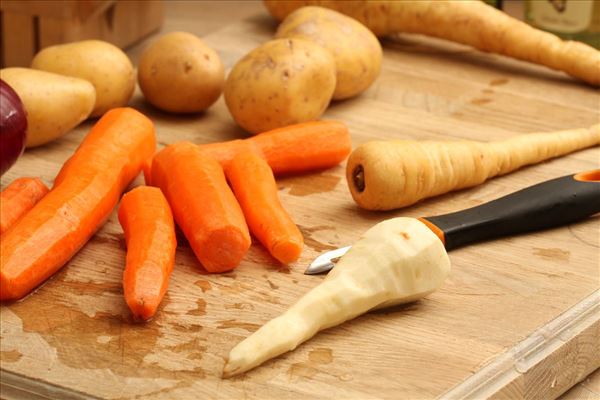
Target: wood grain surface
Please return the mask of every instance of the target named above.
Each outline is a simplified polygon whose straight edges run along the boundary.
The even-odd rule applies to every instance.
[[[157,316],[147,324],[133,324],[122,295],[121,278],[125,257],[123,233],[114,214],[92,239],[58,274],[21,302],[0,306],[2,397],[143,399],[242,398],[273,399],[328,398],[369,399],[429,399],[449,393],[528,339],[546,331],[539,331],[599,291],[600,215],[566,227],[471,246],[451,252],[452,274],[441,289],[417,303],[371,313],[323,332],[295,350],[235,379],[220,380],[220,373],[229,350],[265,322],[279,314],[323,278],[301,274],[308,262],[321,252],[352,243],[370,226],[388,217],[435,215],[476,205],[546,179],[599,167],[600,149],[594,148],[524,169],[474,188],[432,199],[400,211],[380,213],[359,210],[350,198],[342,166],[308,175],[278,179],[282,201],[304,233],[306,248],[298,263],[282,269],[259,244],[254,243],[241,265],[231,273],[210,276],[202,269],[183,238],[178,249],[175,268],[167,296]],[[354,146],[374,138],[499,140],[518,133],[588,126],[600,122],[599,91],[550,70],[440,41],[404,35],[385,40],[382,74],[373,86],[358,98],[332,104],[323,118],[344,120],[350,128]],[[555,398],[600,365],[594,356],[599,344],[598,312],[592,308],[588,317],[561,336],[563,344],[548,339],[549,347],[530,363],[534,377],[517,367],[518,376],[493,392],[500,398]],[[205,143],[246,136],[233,122],[222,100],[204,114],[180,117],[166,114],[149,107],[138,92],[130,104],[153,118],[161,146],[181,140]],[[275,24],[261,8],[257,14],[206,35],[206,42],[218,50],[229,69],[242,55],[274,34]],[[18,176],[40,176],[48,185],[92,125],[88,121],[63,138],[48,145],[28,151],[2,179],[2,188]],[[131,50],[133,60],[139,55],[140,47]],[[194,32],[190,22],[181,28]],[[555,391],[544,389],[554,381]],[[168,22],[167,30],[178,29]],[[141,176],[132,185],[142,184]]]
[[[598,369],[591,374],[585,379],[580,383],[573,387],[562,396],[561,395],[560,400],[595,400],[600,398],[600,369]]]

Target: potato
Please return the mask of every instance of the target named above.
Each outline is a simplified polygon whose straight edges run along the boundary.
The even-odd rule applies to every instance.
[[[189,33],[181,32],[174,32],[163,36],[146,49],[141,57],[138,69],[138,82],[146,100],[156,107],[162,110],[175,113],[188,113],[199,112],[208,108],[219,98],[223,89],[225,77],[224,67],[218,54],[197,37]]]
[[[334,58],[337,70],[336,81],[336,86],[333,96],[336,100],[349,98],[357,95],[365,90],[373,83],[380,73],[382,57],[382,48],[376,36],[367,28],[359,22],[336,11],[320,7],[310,6],[298,9],[287,16],[278,28],[276,34],[276,38],[298,38],[312,41],[330,51]]]
[[[331,99],[335,86],[335,64],[332,56],[328,51],[312,42],[299,39],[278,39],[267,42],[250,52],[234,66],[227,79],[224,92],[226,103],[235,121],[246,130],[252,133],[258,133],[288,125],[316,119],[325,111]]]
[[[32,68],[83,79],[91,82],[96,90],[96,103],[91,116],[100,116],[112,108],[124,106],[129,102],[135,88],[135,76],[133,67],[127,55],[119,48],[107,42],[96,40],[88,40],[47,47],[39,52],[32,61]]]
[[[15,91],[23,102],[27,117],[28,128],[26,147],[33,147],[47,143],[67,133],[90,115],[94,107],[96,97],[95,90],[92,84],[85,80],[27,68],[8,68],[0,70],[0,78],[10,85]]]

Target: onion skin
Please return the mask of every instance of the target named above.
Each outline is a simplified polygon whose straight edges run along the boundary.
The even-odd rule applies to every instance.
[[[27,137],[27,124],[26,113],[23,104],[15,91],[5,82],[0,79],[0,175],[3,175],[16,161],[22,154],[24,150]]]

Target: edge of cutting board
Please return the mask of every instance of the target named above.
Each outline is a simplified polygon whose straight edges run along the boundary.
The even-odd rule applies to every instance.
[[[536,399],[542,398],[555,399],[584,378],[600,366],[600,288],[545,325],[539,328],[529,336],[476,372],[472,376],[442,395],[439,399],[481,399],[485,398]],[[71,400],[88,399],[96,399],[93,396],[12,373],[4,370],[0,370],[0,397],[4,400],[20,399],[35,400],[58,398]]]
[[[0,400],[49,400],[53,399],[70,400],[95,400],[99,398],[73,390],[42,381],[32,379],[19,374],[0,369]]]
[[[442,395],[439,399],[481,399],[485,398],[504,399],[555,399],[595,370],[600,367],[600,288],[545,325],[536,330],[532,334],[476,372],[470,377]]]

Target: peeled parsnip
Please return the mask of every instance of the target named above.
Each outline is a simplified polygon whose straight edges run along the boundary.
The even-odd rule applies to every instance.
[[[417,33],[449,40],[468,45],[483,51],[496,53],[546,66],[556,70],[563,71],[594,86],[600,86],[600,51],[586,44],[575,41],[565,41],[551,33],[540,30],[514,18],[505,13],[478,0],[390,0],[368,1],[316,0],[265,0],[264,3],[274,17],[281,20],[296,9],[307,5],[320,6],[333,9],[356,19],[372,30],[375,35],[384,36],[396,33]]]
[[[348,159],[346,176],[352,196],[360,207],[371,210],[388,210],[412,205],[420,200],[456,190],[478,185],[490,178],[508,173],[527,165],[534,164],[582,149],[600,144],[600,123],[589,128],[575,129],[562,131],[519,135],[505,140],[492,142],[460,141],[421,141],[401,140],[368,142],[355,149]]]
[[[354,318],[370,310],[413,301],[423,297],[439,288],[450,272],[450,262],[442,242],[425,224],[415,218],[394,218],[382,222],[369,229],[338,262],[322,283],[303,296],[282,315],[270,321],[232,349],[223,371],[223,377],[229,377],[249,370],[268,360],[293,349],[320,331]]]

